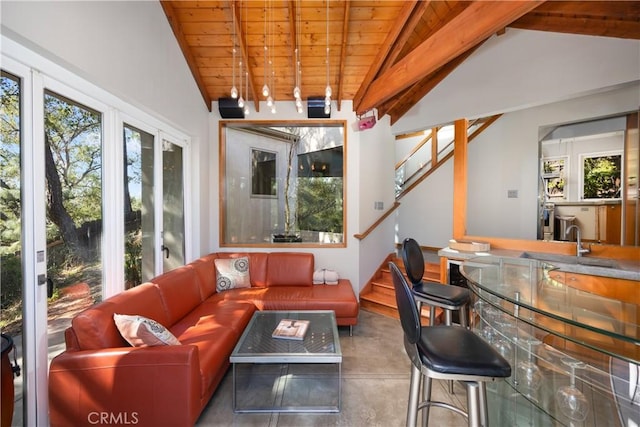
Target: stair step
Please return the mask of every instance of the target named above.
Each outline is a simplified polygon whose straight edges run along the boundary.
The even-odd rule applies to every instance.
[[[425,270],[423,276],[423,281],[427,281],[432,282],[441,283],[440,278],[440,265],[433,263],[425,263]],[[386,264],[381,268],[380,273],[381,279],[375,279],[378,280],[383,280],[385,279],[392,283],[391,274]],[[403,263],[401,259],[396,259],[396,264],[404,275],[406,276],[406,271]]]
[[[388,261],[384,261],[374,277],[367,286],[367,291],[360,295],[360,307],[365,310],[394,318],[399,318],[395,297],[395,291],[392,278],[391,273],[388,267]],[[423,277],[423,281],[440,283],[440,264],[432,262],[425,262],[425,271]],[[393,256],[387,259],[389,259],[396,264],[406,277],[406,272],[402,259],[397,256]],[[427,307],[422,309],[421,317],[424,325],[429,324],[429,308]],[[441,323],[443,319],[443,311],[440,309],[436,309],[436,323]]]
[[[372,286],[372,292],[376,292],[382,294],[388,295],[395,299],[395,291],[390,279],[388,280],[375,280],[371,282]]]
[[[361,295],[360,298],[360,306],[362,309],[380,314],[390,317],[399,318],[395,297],[395,294],[388,294],[380,292],[371,291]],[[423,320],[423,324],[428,325],[429,323],[429,307],[423,307],[421,315]],[[436,312],[436,323],[443,322],[443,311],[437,307]]]

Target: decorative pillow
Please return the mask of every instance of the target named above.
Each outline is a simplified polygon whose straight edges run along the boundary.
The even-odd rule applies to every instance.
[[[231,289],[242,288],[246,288],[251,287],[249,271],[249,261],[248,257],[241,257],[237,258],[214,259],[216,270],[216,290],[220,292]]]
[[[179,345],[181,344],[175,336],[163,326],[154,320],[142,316],[134,315],[126,315],[114,314],[114,321],[120,333],[129,344],[135,347],[170,345]]]

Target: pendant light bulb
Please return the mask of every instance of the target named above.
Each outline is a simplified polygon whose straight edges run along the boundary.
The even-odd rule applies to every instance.
[[[237,99],[238,97],[238,90],[235,85],[231,88],[231,96],[233,99]]]
[[[272,107],[273,105],[273,98],[270,96],[268,96],[267,101],[267,106]]]
[[[243,108],[245,104],[244,98],[241,95],[238,100],[238,107]]]
[[[295,86],[293,92],[294,97],[297,99],[299,99],[301,95],[300,88],[297,86]]]
[[[330,105],[325,105],[324,109],[324,113],[327,115],[330,114],[331,110]]]
[[[332,95],[332,90],[330,86],[328,84],[325,90],[325,96],[327,97],[331,97]]]
[[[297,112],[301,114],[303,113],[303,110],[302,105],[298,105],[300,106],[297,106]]]
[[[324,100],[325,106],[329,106],[331,103],[331,99],[328,95],[326,98],[325,96],[325,102]]]
[[[276,114],[277,110],[276,112],[276,108],[275,103],[274,103],[271,108],[271,110],[272,114]]]
[[[244,109],[244,113],[245,115],[249,115],[250,112],[248,104],[245,104]]]
[[[298,109],[302,108],[302,102],[300,98],[298,98],[295,100],[295,104]]]
[[[269,88],[266,83],[262,88],[262,93],[264,97],[268,97],[269,95]]]

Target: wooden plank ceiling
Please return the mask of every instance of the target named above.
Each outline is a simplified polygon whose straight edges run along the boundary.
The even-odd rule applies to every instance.
[[[296,71],[296,47],[299,53],[301,98],[324,96],[327,80],[332,89],[332,99],[339,110],[343,100],[353,100],[354,109],[359,115],[375,108],[380,116],[388,113],[393,124],[492,35],[499,34],[509,27],[524,29],[632,39],[640,39],[640,1],[465,1],[443,0],[434,1],[338,0],[323,1],[301,0],[160,1],[208,108],[211,109],[211,102],[229,96],[233,82],[253,108],[258,111],[262,85],[268,83],[276,101],[293,101]],[[240,86],[240,61],[243,68],[243,82]],[[236,48],[235,74],[233,56],[234,44]]]

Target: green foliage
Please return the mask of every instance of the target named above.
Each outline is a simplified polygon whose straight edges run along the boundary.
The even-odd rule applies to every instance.
[[[590,157],[584,159],[584,183],[583,188],[584,193],[583,197],[586,199],[595,199],[620,198],[621,180],[621,155],[612,156]]]
[[[0,255],[12,254],[20,252],[21,220],[20,155],[19,88],[19,82],[3,72],[0,81],[0,162],[2,166],[0,170]]]
[[[318,177],[314,178],[298,178],[298,206],[297,211],[299,228],[303,230],[319,231],[341,233],[343,229],[343,180],[340,178],[333,178]]]
[[[22,295],[22,280],[21,261],[19,257],[15,255],[11,255],[7,254],[0,257],[0,282],[2,285],[0,288],[0,306],[3,310],[20,300]]]
[[[126,288],[134,287],[142,283],[142,234],[140,229],[127,233],[125,245],[125,276]]]
[[[45,94],[45,130],[53,156],[57,172],[60,178],[63,190],[63,204],[77,225],[101,218],[101,116],[97,113],[84,107],[52,94]]]

